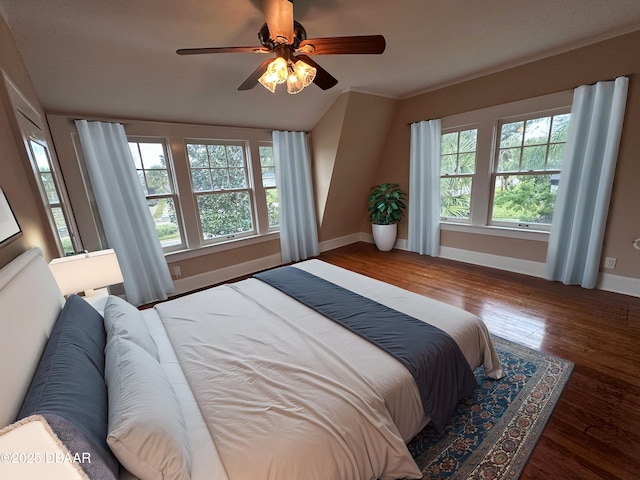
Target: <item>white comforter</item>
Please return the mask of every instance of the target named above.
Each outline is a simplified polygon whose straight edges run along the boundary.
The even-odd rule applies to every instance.
[[[209,431],[230,480],[311,478],[324,480],[422,478],[420,473],[404,444],[427,423],[413,378],[400,363],[379,349],[258,280],[249,280],[214,288],[156,306]],[[315,260],[296,266],[444,329],[455,338],[472,368],[484,363],[486,372],[497,378],[501,375],[500,364],[485,326],[478,318],[464,311]]]

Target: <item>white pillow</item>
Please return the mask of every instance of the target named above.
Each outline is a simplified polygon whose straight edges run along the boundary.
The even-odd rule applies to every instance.
[[[158,479],[165,480],[190,478],[191,458],[182,411],[174,391],[162,366],[146,351],[138,345],[121,337],[115,336],[105,347],[105,373],[109,399],[108,444],[122,465],[135,476],[147,480]]]
[[[138,345],[150,353],[157,361],[159,358],[158,348],[150,334],[146,323],[140,311],[134,306],[119,297],[111,295],[108,299],[105,305],[104,312],[104,322],[108,342],[115,336],[120,336]]]
[[[87,476],[81,467],[82,462],[91,462],[90,456],[79,454],[75,457],[58,438],[49,425],[45,418],[39,415],[33,415],[23,419],[0,430],[0,479],[28,479],[67,480],[89,480]]]

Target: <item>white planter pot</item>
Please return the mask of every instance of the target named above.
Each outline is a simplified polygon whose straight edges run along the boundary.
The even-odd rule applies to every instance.
[[[397,222],[392,224],[386,225],[372,224],[372,232],[375,244],[379,250],[384,251],[388,251],[392,249],[395,243],[397,234]]]

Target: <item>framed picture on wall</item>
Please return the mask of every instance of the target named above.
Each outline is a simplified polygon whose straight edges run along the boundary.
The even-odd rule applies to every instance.
[[[21,230],[13,212],[1,187],[0,190],[0,246],[15,239],[21,234]]]

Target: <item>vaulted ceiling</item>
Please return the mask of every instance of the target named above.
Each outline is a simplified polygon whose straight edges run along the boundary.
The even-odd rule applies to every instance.
[[[281,89],[272,94],[259,85],[248,92],[237,88],[266,57],[252,53],[180,56],[174,52],[179,48],[214,46],[259,46],[257,34],[264,21],[260,0],[138,0],[127,2],[96,0],[0,0],[0,12],[10,26],[45,111],[53,112],[219,125],[298,130],[310,130],[342,91],[352,90],[401,99],[420,93],[640,29],[640,2],[636,0],[540,0],[533,2],[507,0],[466,1],[462,0],[294,0],[294,16],[306,29],[309,38],[377,34],[385,35],[387,46],[383,55],[316,55],[314,59],[338,80],[337,87],[324,91],[313,85],[294,96]]]

